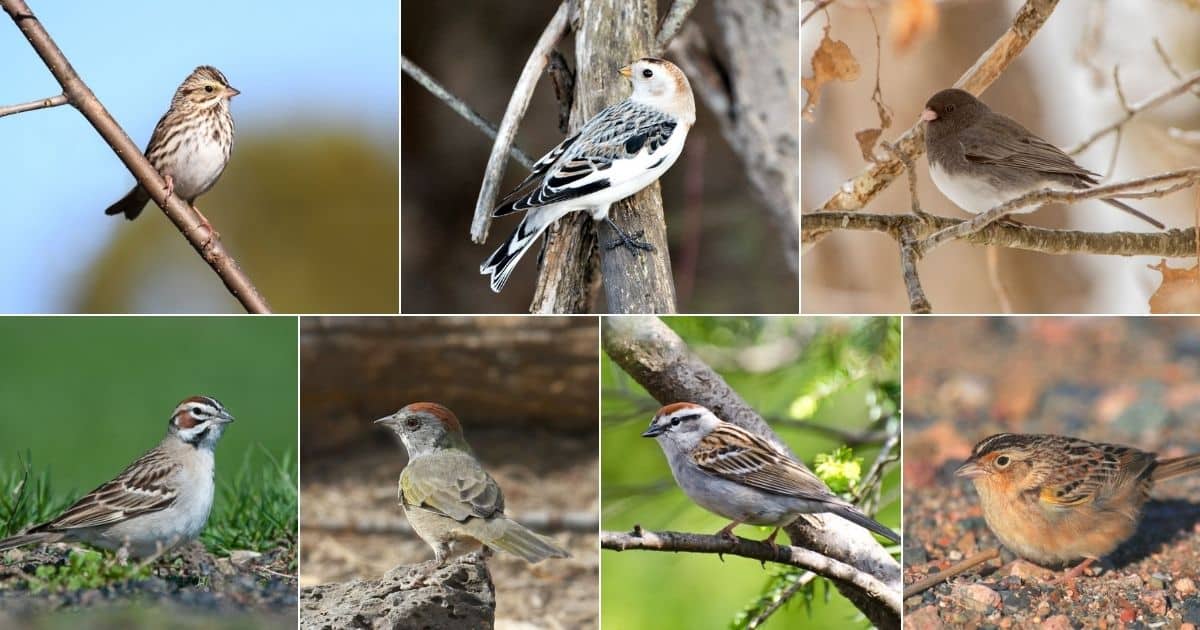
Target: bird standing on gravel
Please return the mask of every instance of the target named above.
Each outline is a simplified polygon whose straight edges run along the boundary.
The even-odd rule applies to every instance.
[[[504,551],[535,563],[547,558],[566,558],[570,554],[548,538],[535,533],[505,516],[503,495],[495,481],[482,467],[465,440],[458,418],[447,408],[435,403],[421,402],[409,404],[396,413],[374,421],[393,430],[403,443],[410,458],[399,479],[399,499],[409,522],[417,534],[433,549],[437,566],[445,565],[453,543],[460,541],[476,541],[490,548]]]
[[[626,100],[602,110],[535,164],[531,173],[518,187],[502,199],[492,216],[498,217],[521,211],[527,211],[521,222],[500,248],[481,264],[480,274],[491,275],[490,287],[497,293],[501,290],[518,261],[550,225],[572,211],[587,211],[595,221],[607,221],[620,238],[605,246],[610,249],[623,245],[635,250],[653,251],[653,246],[639,239],[643,234],[628,235],[609,218],[610,206],[650,185],[671,167],[681,153],[687,134],[695,120],[695,105],[689,82],[680,69],[666,60],[646,57],[620,69],[620,73],[631,80],[634,93]]]

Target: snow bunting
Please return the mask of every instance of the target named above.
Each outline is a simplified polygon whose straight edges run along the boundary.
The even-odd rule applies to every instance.
[[[646,57],[620,69],[620,73],[631,80],[634,92],[627,100],[604,109],[538,161],[529,176],[500,202],[492,215],[497,217],[523,210],[527,212],[515,231],[480,267],[481,275],[491,274],[492,291],[499,292],[519,260],[549,226],[572,211],[587,211],[595,221],[607,221],[620,239],[605,246],[610,249],[621,246],[651,251],[654,247],[639,239],[643,234],[626,235],[608,216],[611,204],[636,193],[657,180],[679,158],[688,132],[695,121],[695,106],[689,82],[680,69],[666,60]]]

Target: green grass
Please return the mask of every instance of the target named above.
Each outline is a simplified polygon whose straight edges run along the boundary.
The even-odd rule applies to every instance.
[[[67,496],[56,496],[51,493],[48,473],[44,469],[36,474],[32,472],[32,465],[27,454],[19,467],[4,471],[0,470],[0,538],[11,536],[18,533],[28,525],[43,522],[59,513],[71,503]]]
[[[218,492],[217,505],[201,538],[208,549],[216,555],[226,555],[235,550],[251,550],[264,553],[279,548],[294,549],[297,540],[298,520],[297,472],[290,453],[278,460],[264,449],[260,449],[259,457],[252,457],[252,452],[247,452],[238,473],[229,481],[218,480]]]
[[[105,554],[92,550],[73,550],[65,563],[58,565],[43,565],[36,568],[34,576],[27,581],[26,587],[33,592],[91,589],[122,581],[148,579],[152,573],[152,566],[127,561],[123,564],[117,560],[114,554]]]

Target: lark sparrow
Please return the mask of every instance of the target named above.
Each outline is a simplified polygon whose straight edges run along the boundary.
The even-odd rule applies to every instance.
[[[833,494],[824,483],[791,455],[764,439],[736,425],[722,421],[708,409],[696,404],[683,402],[668,405],[659,410],[642,437],[654,437],[664,451],[676,482],[690,499],[702,507],[732,521],[719,534],[731,537],[733,528],[740,524],[767,525],[776,527],[766,542],[773,543],[780,527],[790,524],[802,515],[829,512],[857,524],[895,542],[900,540],[896,533],[862,513],[858,508]]]
[[[447,407],[434,403],[421,402],[410,404],[395,413],[374,421],[393,430],[403,443],[410,458],[399,479],[399,500],[414,531],[433,549],[437,566],[443,566],[448,559],[452,543],[476,541],[488,547],[516,555],[533,564],[543,559],[569,557],[569,553],[548,538],[532,532],[504,515],[504,500],[501,490],[492,477],[483,469],[465,440],[458,418]]]
[[[33,527],[23,534],[0,540],[0,551],[34,543],[81,542],[140,558],[154,557],[198,536],[208,520],[214,496],[214,449],[226,426],[233,418],[220,402],[208,396],[194,396],[179,403],[172,414],[166,435],[158,445],[131,464],[115,478],[84,496],[51,521]]]
[[[573,211],[587,211],[595,221],[606,220],[621,239],[605,246],[612,248],[622,245],[651,251],[654,247],[622,231],[608,216],[611,204],[636,193],[653,183],[669,169],[680,155],[687,135],[695,120],[695,106],[689,82],[680,69],[669,61],[647,57],[620,69],[620,74],[632,80],[633,92],[628,99],[601,111],[537,162],[529,176],[500,202],[492,215],[498,217],[520,211],[528,211],[515,231],[480,267],[480,274],[491,275],[490,287],[497,293],[501,290],[518,261],[544,231],[558,219]]]

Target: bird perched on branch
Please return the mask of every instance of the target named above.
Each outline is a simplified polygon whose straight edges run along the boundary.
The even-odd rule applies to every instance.
[[[997,434],[980,441],[956,474],[971,480],[978,494],[987,524],[1005,546],[1022,557],[1043,564],[1060,564],[1083,559],[1066,577],[1075,577],[1095,560],[1113,551],[1118,545],[1134,534],[1143,506],[1156,482],[1200,470],[1200,453],[1166,460],[1132,447],[1100,443],[1056,435]]]
[[[895,532],[874,520],[853,505],[833,494],[823,482],[792,456],[770,442],[736,425],[723,421],[705,407],[693,403],[681,402],[665,406],[658,411],[642,437],[655,438],[664,452],[676,482],[689,498],[702,507],[733,521],[717,533],[732,538],[732,529],[741,524],[776,526],[766,542],[773,544],[780,528],[807,514],[832,513],[895,542],[901,540]]]
[[[452,543],[460,541],[476,541],[490,548],[508,552],[534,564],[546,558],[566,558],[570,554],[548,538],[533,532],[504,515],[504,498],[498,485],[482,467],[464,438],[459,420],[449,409],[436,403],[421,402],[408,405],[394,414],[378,419],[374,423],[387,426],[400,438],[410,457],[399,479],[399,500],[414,531],[433,549],[437,566],[443,566],[449,557]]]
[[[1065,152],[1029,131],[1012,119],[993,111],[969,92],[959,89],[946,89],[935,94],[928,101],[922,115],[926,125],[925,141],[932,180],[943,194],[965,211],[978,214],[1028,193],[1047,188],[1087,189],[1097,184],[1099,175],[1081,167]],[[1161,222],[1116,199],[1101,200],[1160,229],[1165,227]],[[1031,205],[1015,211],[1019,213],[1033,212],[1039,206]]]
[[[200,66],[195,69],[176,90],[168,110],[158,122],[145,151],[145,156],[166,181],[168,196],[173,192],[190,205],[214,185],[229,161],[233,142],[234,126],[229,107],[230,100],[241,92],[231,86],[220,71],[210,66]],[[151,199],[150,194],[136,183],[133,190],[104,211],[106,215],[123,214],[129,220],[135,219]],[[200,215],[206,226],[211,229],[206,218]]]
[[[490,287],[496,292],[500,291],[517,263],[547,228],[560,218],[573,211],[586,211],[597,221],[607,221],[619,239],[604,246],[610,249],[623,245],[634,250],[653,251],[653,246],[641,240],[641,233],[631,235],[622,230],[608,217],[611,204],[634,194],[653,183],[672,166],[681,153],[687,134],[695,120],[695,106],[689,82],[680,69],[668,61],[646,57],[620,69],[620,73],[631,80],[634,92],[627,100],[604,109],[538,161],[529,176],[514,190],[502,199],[492,216],[498,217],[521,211],[527,212],[514,232],[479,268],[482,275],[491,275]]]

